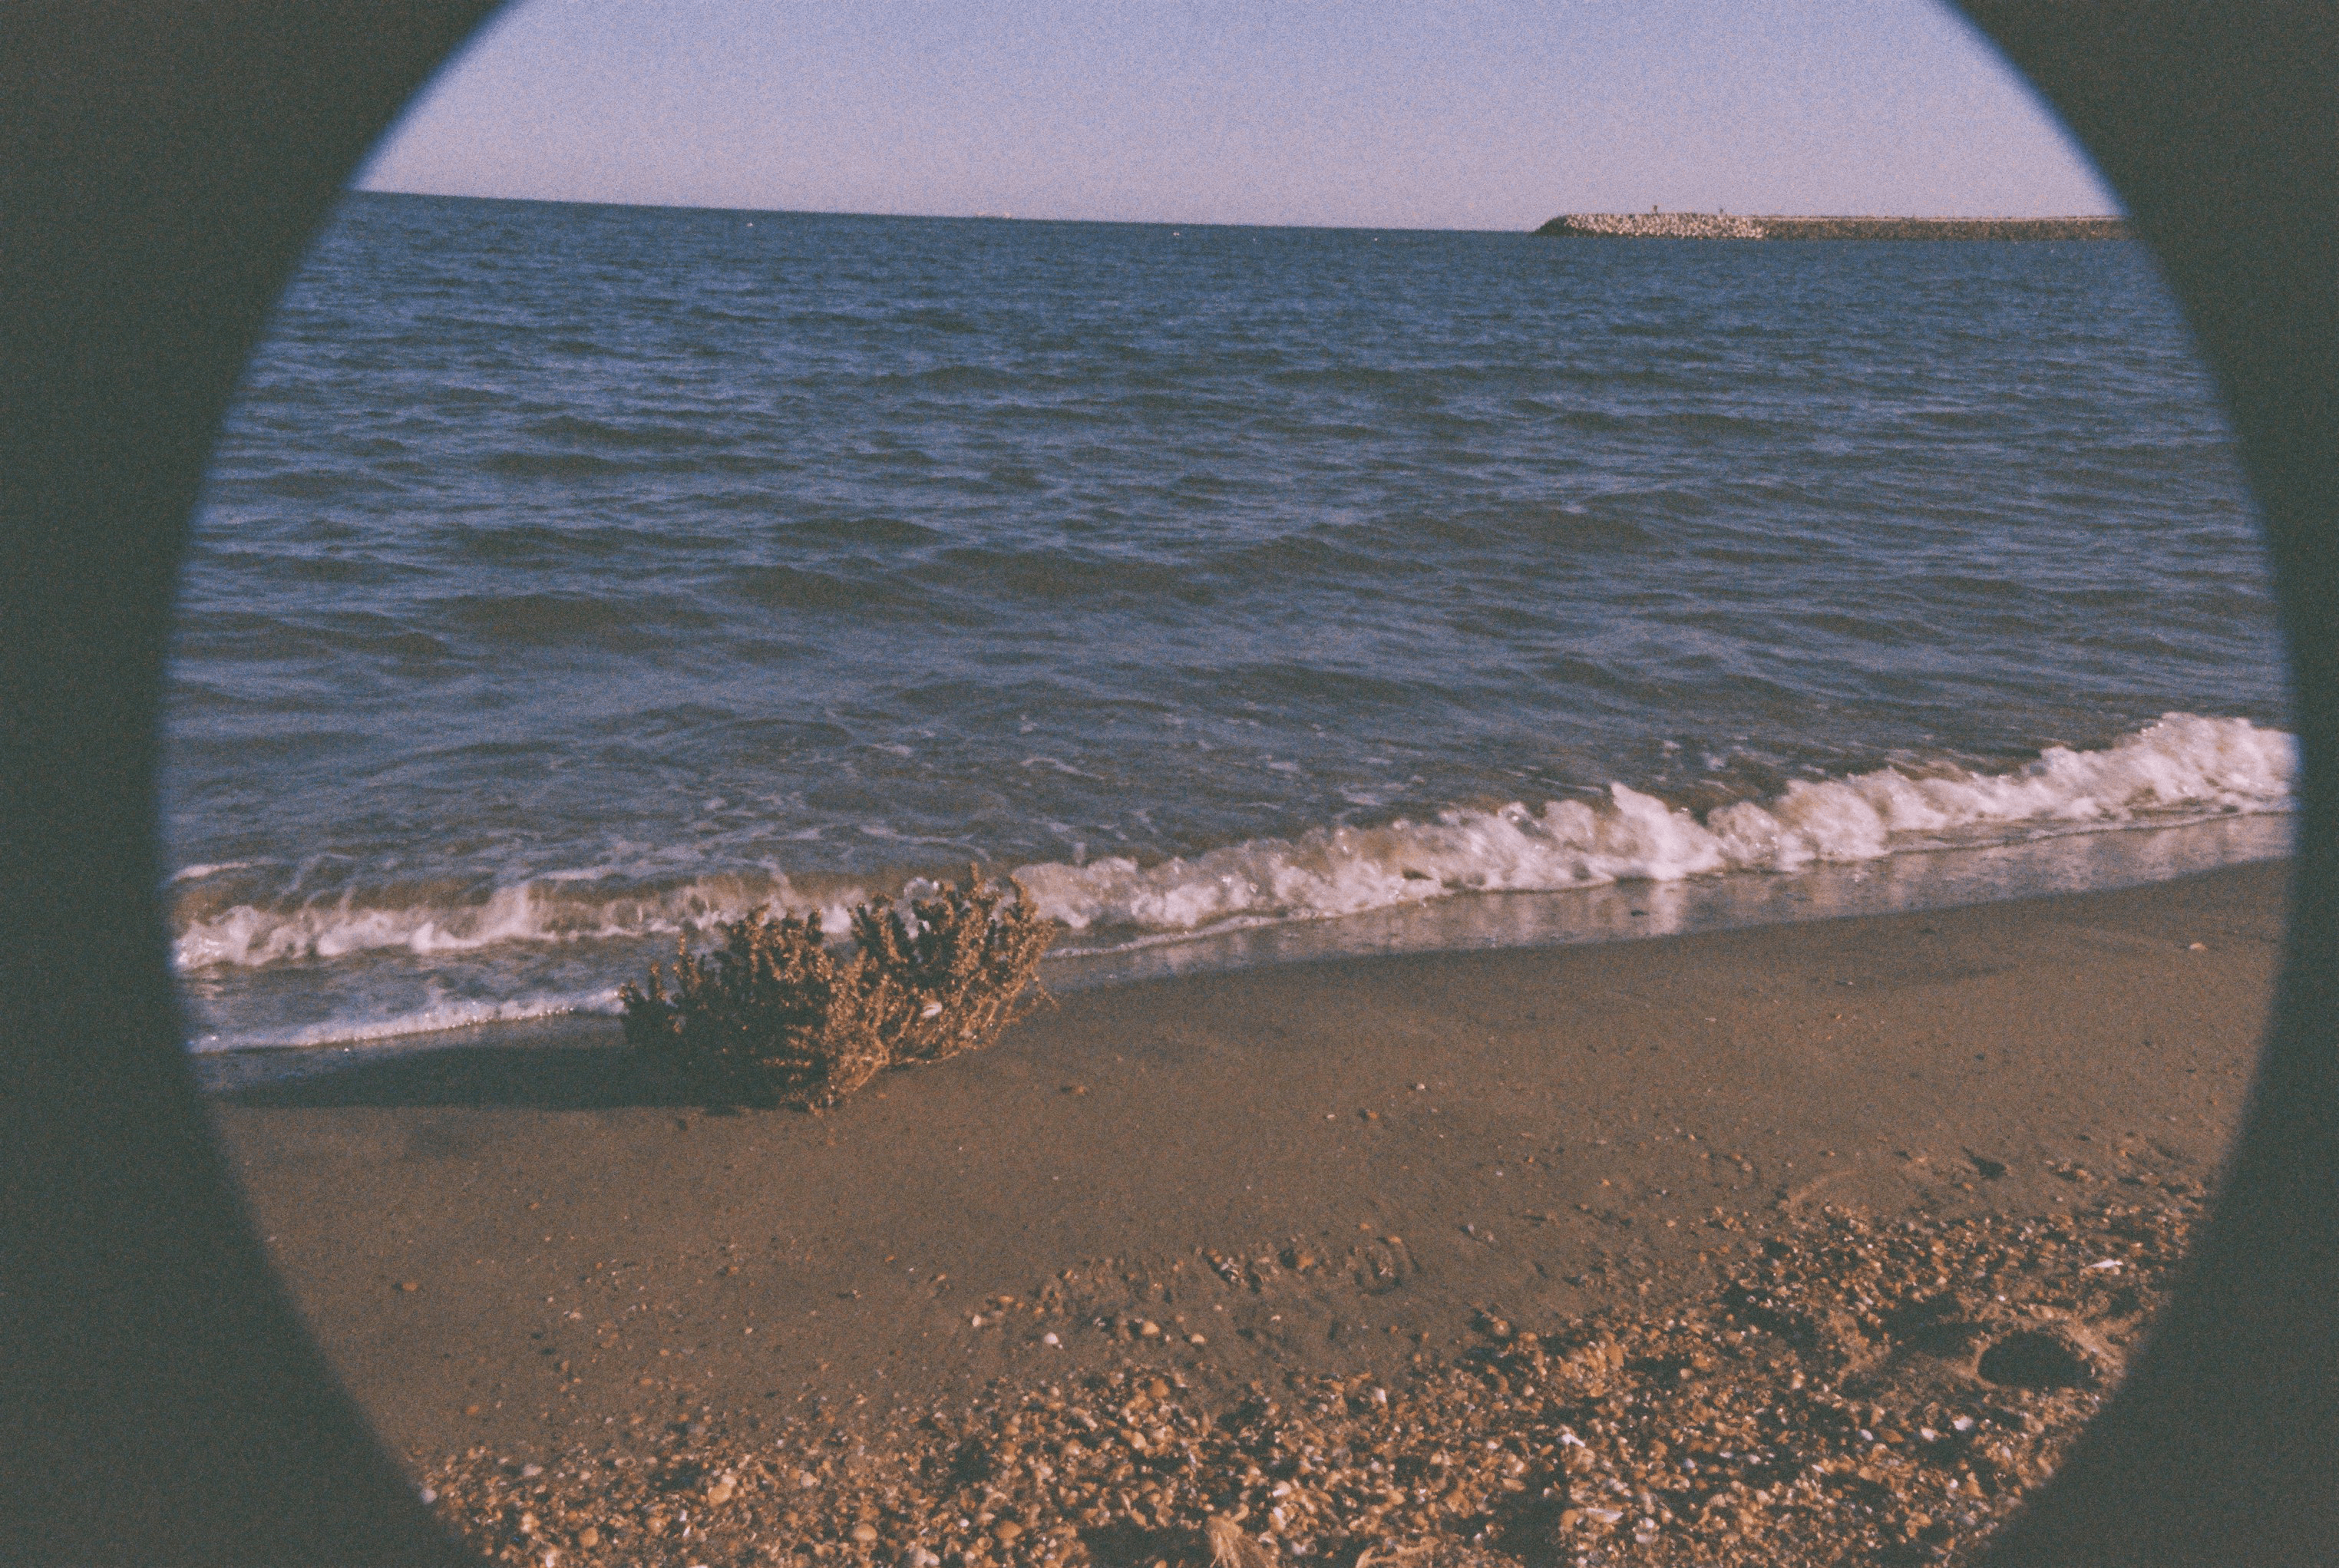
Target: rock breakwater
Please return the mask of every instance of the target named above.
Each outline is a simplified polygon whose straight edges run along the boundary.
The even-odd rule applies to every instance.
[[[1693,212],[1562,214],[1535,231],[1544,236],[1620,239],[1982,241],[2013,242],[2123,240],[2130,236],[2124,218],[1973,219],[1745,215]]]

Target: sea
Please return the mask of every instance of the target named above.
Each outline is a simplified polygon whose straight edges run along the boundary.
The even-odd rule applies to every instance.
[[[613,1006],[615,987],[721,920],[760,908],[840,912],[980,867],[1014,876],[1062,932],[1045,975],[1057,987],[1342,954],[1603,940],[2133,883],[2286,853],[2295,760],[2267,569],[2216,392],[2148,253],[2132,243],[1625,242],[1470,233],[838,216],[350,194],[316,242],[252,365],[218,449],[184,571],[171,668],[164,797],[169,931],[194,1050],[347,1048]]]

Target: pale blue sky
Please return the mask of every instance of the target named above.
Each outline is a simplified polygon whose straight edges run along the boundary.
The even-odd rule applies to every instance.
[[[2111,199],[2058,126],[1984,42],[1935,0],[518,0],[433,85],[381,149],[360,182],[374,189],[775,210],[1438,228],[1525,229],[1561,211],[1686,209],[1744,212],[2040,215],[2114,211]]]

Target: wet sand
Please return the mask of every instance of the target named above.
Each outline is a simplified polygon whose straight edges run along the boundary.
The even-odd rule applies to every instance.
[[[890,1076],[837,1112],[710,1114],[632,1064],[608,1021],[576,1021],[518,1044],[490,1039],[219,1097],[220,1128],[297,1300],[393,1447],[419,1465],[477,1446],[518,1460],[679,1419],[734,1429],[824,1412],[844,1420],[945,1407],[985,1389],[1131,1363],[1174,1366],[1202,1405],[1290,1372],[1396,1376],[1464,1346],[1485,1308],[1542,1328],[1617,1302],[1653,1304],[1710,1286],[1716,1258],[1832,1206],[1884,1216],[2047,1215],[2118,1197],[2193,1193],[2209,1179],[2240,1109],[2279,954],[2286,866],[2274,863],[2104,893],[1574,948],[1319,962],[1073,994],[987,1055]]]

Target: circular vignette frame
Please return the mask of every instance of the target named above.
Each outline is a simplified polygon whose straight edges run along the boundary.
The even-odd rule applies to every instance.
[[[430,1521],[311,1341],[252,1231],[187,1067],[163,933],[155,794],[163,670],[176,577],[213,438],[272,303],[347,180],[411,96],[495,8],[493,0],[25,0],[0,12],[0,1553],[6,1561],[64,1564],[455,1564],[471,1560]],[[2048,1487],[1994,1545],[1993,1563],[2244,1565],[2324,1562],[2339,1534],[2339,7],[2325,0],[1964,0],[1964,11],[2063,117],[2152,245],[2219,380],[2274,563],[2304,764],[2287,958],[2246,1119],[2186,1275],[2138,1363]]]

